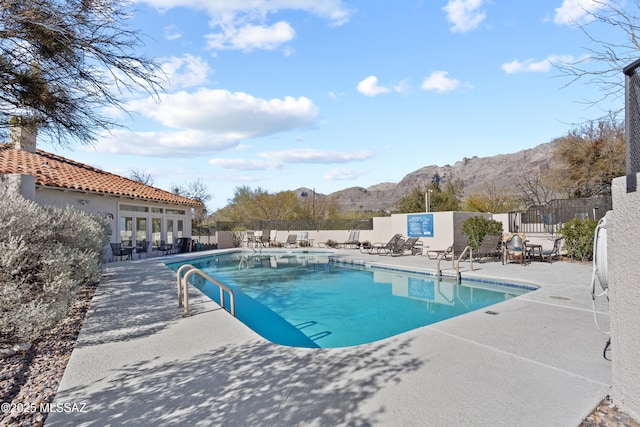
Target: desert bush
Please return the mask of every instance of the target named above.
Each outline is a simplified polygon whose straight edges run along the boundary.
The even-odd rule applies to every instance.
[[[246,233],[246,228],[242,227],[237,227],[239,228],[234,228],[232,231],[232,236],[234,247],[242,247],[243,242],[245,241]]]
[[[479,249],[482,241],[487,234],[502,234],[503,230],[501,222],[485,218],[481,216],[476,216],[464,220],[461,225],[461,232],[464,234],[469,236],[469,245],[475,250]]]
[[[55,324],[65,313],[77,292],[83,285],[98,282],[101,274],[102,251],[109,241],[110,227],[107,219],[69,208],[65,209],[41,206],[20,196],[6,195],[0,199],[0,296],[0,341],[13,342],[33,340]]]
[[[328,239],[325,243],[326,247],[335,248],[337,248],[339,244],[338,243],[337,241],[330,239]]]
[[[558,232],[563,238],[563,245],[567,252],[567,256],[582,261],[591,260],[593,256],[594,233],[597,226],[598,221],[587,218],[583,219],[575,218],[562,225]]]

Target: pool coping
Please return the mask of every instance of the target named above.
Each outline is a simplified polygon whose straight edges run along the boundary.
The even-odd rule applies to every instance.
[[[361,260],[345,260],[340,257],[330,257],[330,262],[332,262],[340,265],[353,266],[357,266],[370,269],[383,270],[420,275],[443,280],[457,281],[459,279],[454,275],[444,275],[438,276],[438,274],[433,272],[412,268],[406,268],[383,265],[381,265],[375,262],[369,262]],[[496,285],[506,287],[510,287],[534,291],[539,289],[539,287],[532,284],[522,283],[515,281],[510,282],[490,279],[485,279],[474,277],[465,277],[466,280],[474,282]]]
[[[50,413],[46,425],[103,425],[111,420],[136,424],[158,422],[164,425],[364,425],[424,425],[426,419],[433,425],[577,425],[609,391],[611,381],[610,364],[601,357],[606,338],[594,327],[588,283],[591,273],[590,265],[560,262],[527,266],[482,263],[472,271],[462,265],[463,276],[480,280],[508,280],[536,284],[540,289],[490,307],[497,315],[488,316],[483,310],[420,328],[370,344],[336,349],[311,349],[282,347],[265,341],[196,290],[189,290],[194,314],[185,319],[176,303],[175,274],[162,263],[191,257],[186,255],[109,264],[94,299],[55,400],[62,403],[87,402],[86,413]],[[338,250],[340,257],[355,263],[374,263],[384,268],[435,270],[435,264],[423,256],[377,257],[350,250]],[[607,322],[608,316],[605,306],[595,313]]]

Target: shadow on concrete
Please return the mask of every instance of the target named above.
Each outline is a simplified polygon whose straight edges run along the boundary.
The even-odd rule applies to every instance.
[[[176,279],[174,273],[166,268],[152,268],[153,274],[145,275],[145,270],[138,266],[124,265],[109,267],[103,276],[93,300],[76,346],[78,348],[98,344],[128,340],[152,335],[180,320],[181,310],[177,305],[177,290],[166,285]]]
[[[100,386],[85,386],[67,390],[55,397],[57,402],[86,402],[85,413],[51,413],[47,421],[48,426],[71,425],[102,425],[126,423],[130,425],[213,425],[236,426],[263,425],[356,425],[361,426],[374,425],[386,410],[384,406],[366,407],[367,401],[384,387],[401,382],[404,376],[409,375],[429,361],[411,356],[407,350],[412,341],[399,339],[369,346],[338,349],[297,349],[259,342],[228,346],[207,352],[183,361],[160,362],[157,358],[124,367],[103,380]]]

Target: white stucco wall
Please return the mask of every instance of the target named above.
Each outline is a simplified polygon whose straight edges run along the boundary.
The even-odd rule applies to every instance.
[[[408,221],[408,215],[433,215],[433,236],[429,237],[422,236],[420,240],[425,248],[436,250],[444,250],[454,242],[455,224],[459,224],[467,218],[475,216],[483,216],[491,219],[491,214],[464,212],[452,212],[417,213],[407,214],[395,214],[389,217],[373,217],[373,230],[361,230],[359,236],[360,243],[367,241],[372,244],[379,243],[387,243],[395,233],[399,233],[409,238]],[[349,236],[348,230],[271,230],[271,238],[279,242],[285,242],[288,233],[300,234],[301,231],[308,231],[310,239],[314,240],[314,246],[319,247],[318,243],[323,243],[330,239],[339,242],[345,242]]]
[[[83,193],[79,193],[74,191],[63,191],[56,189],[38,188],[36,191],[36,197],[35,201],[39,204],[45,206],[53,206],[61,208],[71,207],[75,209],[95,214],[104,214],[111,213],[115,218],[117,211],[117,205],[118,199],[111,197],[101,196]],[[86,200],[88,203],[84,206],[79,200]]]
[[[165,217],[183,220],[183,237],[191,237],[191,208],[187,206],[167,204],[127,198],[65,190],[38,187],[35,192],[35,200],[38,204],[63,208],[69,207],[94,214],[100,214],[112,217],[111,224],[112,231],[111,242],[120,242],[120,216],[129,216],[134,217],[141,216],[147,218],[147,241],[152,241],[150,236],[151,226],[151,217]],[[153,214],[149,212],[134,212],[120,211],[120,204],[148,207],[157,207],[184,210],[185,216],[177,216]],[[107,248],[107,259],[111,258],[110,248]],[[164,229],[162,239],[165,239],[164,234]]]
[[[627,177],[614,178],[612,187],[613,203],[613,211],[607,214],[607,254],[611,321],[612,367],[612,399],[617,405],[635,419],[640,421],[640,264],[639,260],[640,252],[639,246],[640,238],[640,173],[634,178],[639,187],[633,191],[627,192]],[[633,176],[629,183],[633,184]]]
[[[373,217],[373,230],[361,230],[359,236],[359,241],[363,242],[367,241],[372,244],[379,243],[386,243],[391,239],[394,234],[399,233],[408,238],[407,220],[407,216],[412,214],[395,214],[389,217]],[[433,212],[434,237],[423,237],[420,239],[425,247],[436,249],[444,249],[450,246],[453,241],[453,224],[454,212]],[[314,246],[318,246],[318,243],[323,243],[330,239],[339,242],[345,242],[349,236],[349,230],[299,230],[281,231],[276,232],[272,230],[272,239],[275,235],[275,240],[281,242],[285,241],[288,233],[300,233],[300,231],[309,231],[309,238],[314,240]]]
[[[503,213],[499,214],[492,214],[491,219],[502,223],[503,234],[509,232],[509,214],[507,213]]]
[[[410,215],[433,215],[433,236],[429,237],[421,237],[420,240],[425,248],[437,250],[445,249],[453,243],[454,235],[454,212],[434,212],[432,213],[398,214],[392,216],[393,233],[401,233],[405,237],[409,235],[407,227],[407,217]]]

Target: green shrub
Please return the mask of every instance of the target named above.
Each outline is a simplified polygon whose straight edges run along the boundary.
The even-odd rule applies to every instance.
[[[503,230],[501,222],[494,220],[487,219],[481,216],[476,216],[464,220],[461,225],[461,230],[463,234],[469,236],[469,244],[476,252],[480,247],[482,241],[487,234],[502,234]]]
[[[79,289],[86,284],[98,282],[100,278],[102,253],[109,240],[110,231],[109,220],[69,208],[63,209],[43,207],[20,196],[5,195],[0,200],[0,341],[10,342],[29,341],[35,339],[62,318]]]
[[[593,254],[593,250],[594,234],[598,221],[587,218],[582,220],[578,218],[574,218],[563,225],[558,232],[563,238],[563,245],[567,252],[567,256],[581,261],[592,260]]]

